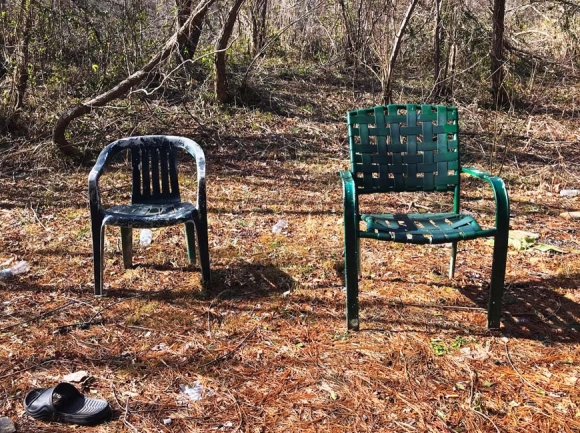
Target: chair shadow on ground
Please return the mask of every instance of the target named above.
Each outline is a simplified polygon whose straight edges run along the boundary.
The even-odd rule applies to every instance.
[[[120,288],[116,287],[106,290],[106,296],[122,298],[142,295],[152,299],[167,301],[183,299],[185,292],[193,299],[204,300],[220,299],[224,300],[233,299],[255,299],[280,294],[294,290],[296,284],[292,277],[271,263],[249,263],[241,261],[229,264],[223,267],[216,266],[211,268],[211,284],[202,290],[200,281],[200,290],[191,287],[180,289],[168,288],[155,291],[143,290],[138,287],[126,288]],[[135,263],[134,268],[141,267],[157,271],[184,272],[189,273],[196,278],[201,273],[198,265],[177,266],[167,263],[160,264],[148,263]]]
[[[434,287],[454,288],[470,301],[457,306],[447,304],[445,298],[435,299],[431,302],[413,302],[382,298],[376,298],[371,300],[361,299],[361,311],[367,316],[363,321],[361,331],[388,331],[392,329],[403,329],[408,332],[415,330],[432,328],[442,331],[462,332],[471,335],[488,335],[492,333],[508,337],[538,341],[547,346],[553,343],[571,344],[580,342],[580,291],[579,287],[580,273],[561,277],[549,277],[537,280],[518,281],[507,285],[504,293],[501,319],[502,327],[498,330],[491,330],[467,321],[458,322],[447,320],[441,311],[467,309],[469,314],[487,315],[489,293],[487,284],[463,283],[450,281],[445,283],[430,282],[425,284]],[[399,285],[405,283],[399,277],[391,281]],[[409,315],[404,311],[410,307],[415,311]]]
[[[270,263],[257,263],[235,262],[224,267],[215,267],[212,271],[212,284],[203,291],[200,283],[182,287],[161,287],[157,290],[141,289],[138,283],[131,287],[119,287],[115,283],[105,291],[106,302],[114,305],[130,299],[141,298],[151,301],[158,301],[171,304],[178,308],[203,311],[207,309],[208,303],[212,304],[217,301],[232,301],[231,305],[240,310],[254,308],[248,305],[247,301],[263,299],[291,292],[295,289],[296,283],[291,276]],[[32,310],[27,309],[15,311],[11,316],[12,322],[3,324],[6,329],[42,319],[50,325],[52,313],[83,304],[89,305],[87,299],[99,299],[93,295],[92,286],[75,284],[52,286],[40,285],[29,277],[14,277],[6,281],[2,299],[8,302],[10,294],[20,296],[24,293],[65,292],[70,300],[59,307],[43,309],[42,302]],[[162,271],[185,272],[197,279],[200,272],[197,266],[173,266],[169,264],[146,264],[141,266]],[[81,316],[71,320],[71,324],[62,326],[54,326],[57,331],[69,331],[80,324],[86,327],[102,323],[101,317],[94,316],[94,310],[87,315],[92,318],[84,323]],[[237,305],[237,300],[243,300],[245,305]],[[46,302],[52,302],[53,297],[48,297]]]
[[[580,273],[564,277],[549,277],[541,280],[519,281],[507,285],[503,298],[502,319],[503,326],[500,330],[501,334],[514,338],[529,339],[539,341],[546,345],[553,343],[575,343],[580,342],[580,304],[567,294],[578,288],[576,281],[580,281]],[[459,289],[465,296],[473,301],[478,307],[487,308],[487,296],[483,300],[480,287],[469,285]]]

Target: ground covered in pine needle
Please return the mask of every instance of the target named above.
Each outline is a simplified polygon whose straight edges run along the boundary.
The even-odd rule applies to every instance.
[[[124,135],[150,133],[185,135],[199,142],[207,157],[207,189],[212,285],[203,291],[198,265],[188,265],[183,227],[155,229],[151,246],[142,247],[135,229],[134,269],[123,270],[118,228],[107,230],[105,250],[105,297],[94,297],[87,177],[95,157],[85,165],[61,161],[47,142],[5,141],[0,150],[0,262],[27,260],[31,270],[0,283],[0,416],[9,417],[19,432],[279,432],[356,432],[561,432],[580,431],[580,259],[579,222],[561,214],[580,210],[580,196],[560,196],[561,189],[580,189],[578,113],[539,99],[520,109],[497,113],[483,106],[458,102],[465,154],[464,163],[504,177],[511,198],[511,229],[530,232],[537,237],[512,243],[508,257],[502,328],[493,332],[486,328],[487,287],[490,276],[492,247],[485,239],[460,243],[455,279],[446,276],[450,247],[404,245],[362,240],[361,331],[346,332],[341,187],[337,171],[349,167],[344,113],[349,109],[376,105],[376,97],[363,91],[354,94],[347,83],[285,75],[260,107],[238,105],[222,110],[195,101],[171,106],[151,101],[134,101],[130,108],[141,122],[123,130],[104,110],[82,120],[97,130],[95,150]],[[113,410],[113,420],[91,429],[36,421],[24,413],[22,400],[33,387],[51,387],[68,378],[89,397],[107,399]],[[462,207],[489,225],[493,220],[493,199],[486,184],[465,180]],[[403,194],[382,198],[383,210],[441,210],[443,197]],[[129,178],[113,171],[102,187],[112,200],[127,199]],[[180,168],[184,199],[195,200],[194,166],[184,159]],[[271,229],[281,220],[286,228],[278,234]]]

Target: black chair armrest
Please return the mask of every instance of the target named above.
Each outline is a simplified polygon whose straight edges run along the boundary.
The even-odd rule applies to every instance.
[[[196,163],[197,179],[197,199],[196,206],[203,215],[206,211],[206,162],[204,153],[199,144],[189,138],[173,136],[166,136],[167,139],[177,143],[188,153],[193,157]]]

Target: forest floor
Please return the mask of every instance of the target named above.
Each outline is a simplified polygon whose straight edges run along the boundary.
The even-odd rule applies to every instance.
[[[203,292],[198,265],[188,266],[182,226],[153,230],[153,244],[141,248],[135,229],[134,269],[123,270],[118,229],[107,230],[104,280],[106,296],[94,297],[87,177],[91,164],[74,165],[57,159],[48,142],[5,141],[0,150],[0,262],[26,260],[31,270],[0,282],[0,415],[11,419],[19,432],[253,432],[383,432],[580,432],[580,221],[564,218],[561,213],[580,210],[580,196],[560,196],[561,189],[580,189],[578,112],[538,97],[518,111],[494,112],[480,105],[459,103],[465,163],[500,175],[506,181],[511,201],[511,229],[537,234],[509,248],[501,330],[489,331],[486,326],[487,289],[493,248],[485,239],[460,243],[455,279],[446,278],[449,247],[403,245],[362,240],[361,330],[346,332],[343,272],[342,195],[338,171],[349,167],[344,113],[349,109],[377,105],[377,94],[350,87],[347,80],[295,73],[274,77],[260,107],[235,106],[222,110],[198,103],[170,105],[155,101],[133,105],[135,123],[132,131],[103,113],[93,113],[83,122],[93,122],[106,138],[94,148],[127,134],[162,133],[187,136],[201,143],[207,157],[207,189],[212,285]],[[106,399],[114,410],[111,422],[88,428],[36,421],[24,413],[23,398],[32,388],[53,386],[80,371],[75,385],[90,397]],[[463,207],[488,223],[493,220],[493,199],[486,185],[465,179]],[[441,197],[402,195],[385,197],[385,209],[439,208]],[[183,164],[184,199],[196,200],[191,164]],[[550,101],[579,98],[580,87],[562,86],[560,95],[550,93]],[[103,188],[117,197],[126,178],[119,176]],[[273,234],[272,227],[283,219],[288,228]],[[187,396],[192,387],[200,394]]]

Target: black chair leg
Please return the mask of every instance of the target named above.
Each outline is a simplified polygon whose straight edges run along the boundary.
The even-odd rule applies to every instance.
[[[187,247],[188,259],[190,264],[196,264],[196,255],[195,232],[195,224],[192,222],[186,222],[185,225],[186,243]]]
[[[209,251],[208,230],[207,222],[202,218],[195,226],[197,233],[198,243],[199,247],[200,263],[202,273],[202,277],[203,285],[207,287],[210,283],[211,278],[210,265]]]
[[[133,231],[131,227],[121,227],[121,235],[122,249],[123,261],[125,269],[129,269],[132,268],[133,241]]]
[[[104,248],[105,226],[97,225],[96,223],[92,225],[93,252],[94,282],[94,294],[100,297],[103,293]]]

